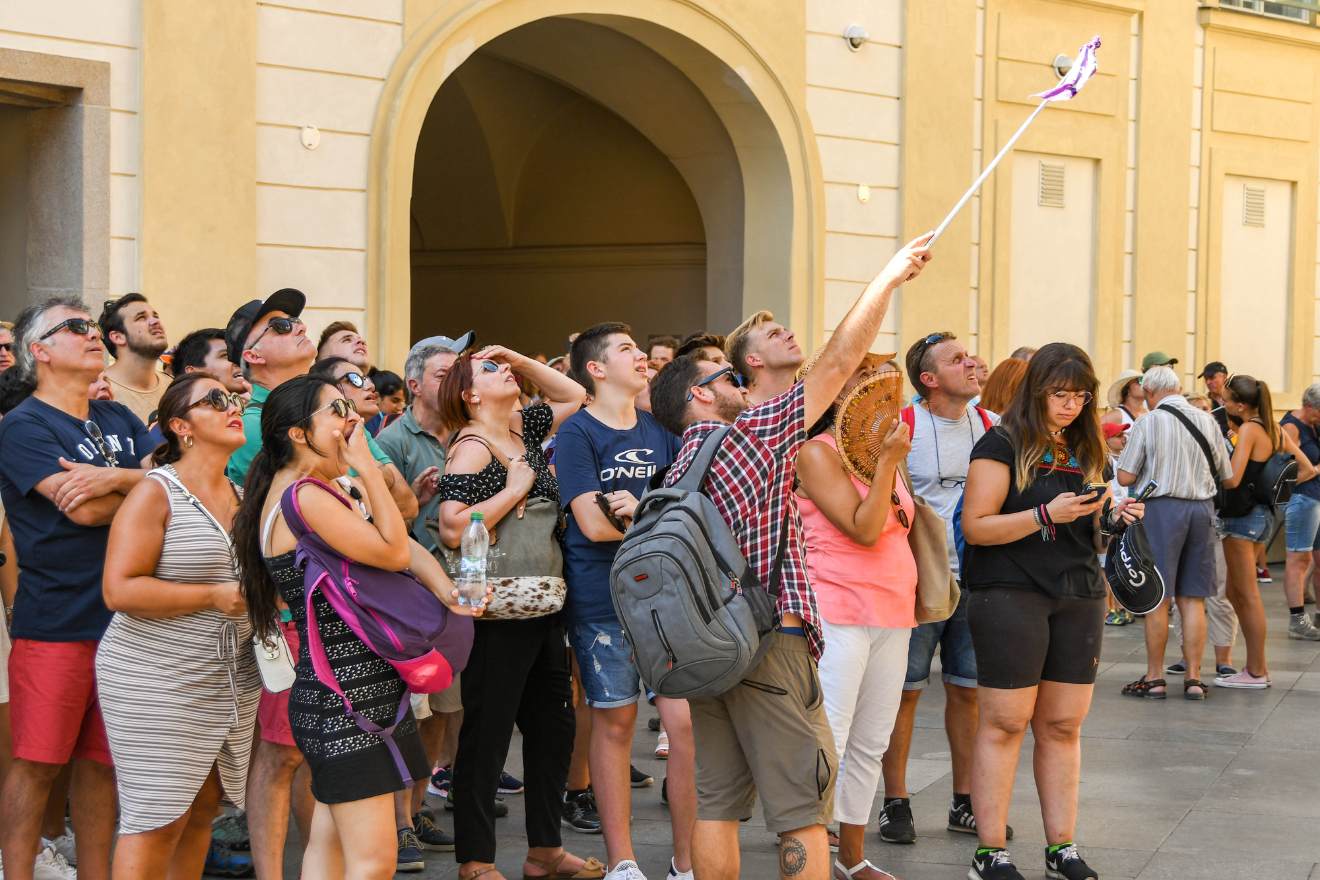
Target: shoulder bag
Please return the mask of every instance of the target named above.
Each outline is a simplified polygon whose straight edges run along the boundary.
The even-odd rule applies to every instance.
[[[913,499],[915,515],[908,533],[908,541],[916,563],[918,578],[916,596],[915,616],[918,624],[944,621],[953,615],[959,603],[961,592],[958,582],[949,567],[946,523],[938,512],[912,490],[911,482],[905,461],[899,469],[909,493]]]

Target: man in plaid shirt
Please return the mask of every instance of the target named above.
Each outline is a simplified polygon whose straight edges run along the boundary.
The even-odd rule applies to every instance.
[[[720,696],[690,699],[697,762],[698,818],[692,845],[696,874],[704,880],[733,880],[739,876],[738,822],[748,817],[759,790],[768,829],[780,835],[780,875],[797,880],[825,880],[831,872],[826,826],[831,818],[836,761],[833,739],[824,711],[816,664],[823,648],[814,596],[806,573],[794,487],[796,457],[810,426],[826,411],[874,341],[894,290],[918,274],[930,258],[925,235],[900,250],[868,286],[835,331],[806,379],[752,408],[733,368],[688,353],[667,365],[651,383],[652,414],[667,428],[683,437],[683,446],[664,482],[672,486],[689,467],[704,437],[722,425],[733,424],[717,452],[703,490],[730,526],[749,565],[772,591],[777,587],[777,631],[768,636],[772,644],[741,684]]]

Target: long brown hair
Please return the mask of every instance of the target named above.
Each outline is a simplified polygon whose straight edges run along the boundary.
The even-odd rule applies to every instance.
[[[1263,427],[1270,439],[1272,448],[1276,452],[1281,451],[1283,447],[1282,435],[1273,417],[1272,394],[1266,382],[1245,374],[1238,374],[1231,377],[1226,384],[1226,388],[1234,401],[1256,409],[1259,417],[1258,423]]]
[[[1041,348],[1028,363],[1025,378],[1017,393],[1003,414],[1001,422],[1015,448],[1016,481],[1019,492],[1024,491],[1035,479],[1039,461],[1054,447],[1046,421],[1049,394],[1061,390],[1090,392],[1091,398],[1063,432],[1063,438],[1088,482],[1102,482],[1107,455],[1098,413],[1098,380],[1088,355],[1079,347],[1066,343],[1051,343]],[[1055,458],[1054,467],[1062,464]]]
[[[996,413],[1002,413],[1006,411],[1015,396],[1027,373],[1028,361],[1010,358],[1000,362],[990,374],[983,389],[980,405],[984,408]]]

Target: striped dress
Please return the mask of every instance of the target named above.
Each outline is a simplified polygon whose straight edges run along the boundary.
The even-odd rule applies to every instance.
[[[163,827],[185,814],[214,765],[227,800],[242,808],[261,683],[251,645],[252,631],[246,615],[228,616],[212,608],[171,618],[151,619],[115,612],[97,652],[96,669],[99,700],[114,763],[119,797],[121,834],[139,833]],[[167,491],[171,511],[154,577],[169,582],[199,584],[238,581],[238,575],[229,537],[195,497],[182,487],[172,466],[167,465],[146,475],[160,481]]]

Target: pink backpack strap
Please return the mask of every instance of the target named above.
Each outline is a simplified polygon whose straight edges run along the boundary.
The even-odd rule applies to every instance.
[[[902,408],[899,415],[902,421],[909,429],[909,439],[915,437],[915,414],[914,407],[910,405]]]

